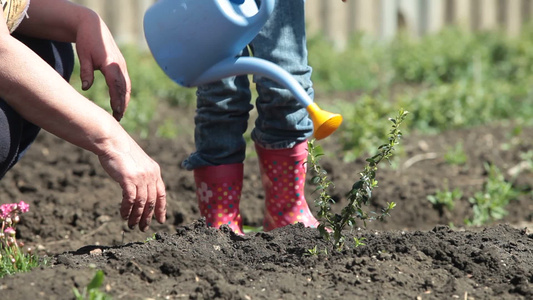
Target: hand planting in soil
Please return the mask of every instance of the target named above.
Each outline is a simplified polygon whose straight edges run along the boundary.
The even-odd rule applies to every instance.
[[[335,202],[328,192],[328,189],[334,185],[328,178],[327,173],[319,164],[319,160],[323,153],[319,146],[315,146],[314,141],[310,141],[308,144],[310,156],[308,161],[315,175],[312,180],[318,186],[317,190],[321,191],[316,203],[319,208],[318,217],[321,222],[318,228],[322,236],[329,240],[333,237],[333,243],[337,249],[341,250],[344,247],[346,239],[342,232],[346,225],[353,227],[357,223],[356,219],[361,219],[366,227],[366,221],[376,220],[380,220],[389,215],[390,211],[395,207],[395,203],[391,202],[385,207],[379,215],[373,215],[363,209],[363,205],[367,205],[371,197],[373,188],[377,187],[378,182],[375,178],[378,164],[384,160],[389,160],[392,156],[396,145],[398,145],[401,134],[399,127],[409,113],[400,108],[397,117],[388,119],[392,122],[392,128],[389,134],[388,142],[378,147],[378,152],[373,156],[366,159],[367,163],[358,181],[354,183],[351,190],[347,193],[348,205],[342,209],[341,214],[331,213],[331,204]],[[360,241],[355,240],[355,245],[361,245]]]
[[[10,203],[0,205],[0,220],[1,224],[0,239],[0,278],[6,275],[29,270],[38,264],[37,257],[31,254],[31,249],[28,249],[28,253],[24,253],[21,248],[24,246],[23,242],[18,242],[16,238],[16,226],[20,220],[20,214],[29,211],[29,205],[22,201],[18,203]]]

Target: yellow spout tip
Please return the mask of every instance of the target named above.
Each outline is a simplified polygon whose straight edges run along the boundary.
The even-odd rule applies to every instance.
[[[313,122],[314,126],[314,138],[318,140],[325,138],[332,134],[341,124],[343,119],[341,115],[325,111],[319,108],[315,102],[307,106],[307,110]]]
[[[319,140],[327,137],[333,133],[341,124],[343,119],[341,115],[335,114],[329,118],[329,119],[322,123],[316,125],[314,131],[314,135],[315,139]]]

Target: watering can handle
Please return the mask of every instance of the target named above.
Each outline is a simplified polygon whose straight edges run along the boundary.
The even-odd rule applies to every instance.
[[[273,12],[276,0],[261,0],[259,9],[258,13],[248,19],[251,25],[252,24],[262,24],[266,23],[266,22],[272,13]],[[232,2],[238,4],[242,4],[245,0],[229,0]],[[290,0],[281,0],[284,1],[292,1]],[[258,22],[260,23],[255,23]]]

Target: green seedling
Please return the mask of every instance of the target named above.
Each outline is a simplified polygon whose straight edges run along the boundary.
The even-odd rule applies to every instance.
[[[304,255],[313,256],[318,256],[320,254],[328,255],[328,252],[326,247],[324,250],[319,250],[317,245],[316,245],[312,248],[307,250],[307,253]]]
[[[250,233],[259,232],[263,231],[263,227],[261,226],[255,227],[253,226],[243,225],[243,232],[246,234]]]
[[[90,282],[87,287],[86,287],[80,292],[77,288],[73,288],[73,292],[76,300],[108,300],[113,299],[109,295],[101,291],[100,289],[103,284],[105,276],[103,270],[98,270]]]
[[[510,202],[518,197],[519,193],[515,188],[514,190],[512,183],[506,181],[501,171],[494,165],[485,164],[485,168],[488,173],[488,178],[483,187],[483,190],[475,193],[474,197],[469,198],[469,202],[473,205],[473,217],[464,222],[469,225],[479,226],[490,222],[502,219],[507,213],[506,207]]]
[[[153,233],[153,234],[145,239],[144,243],[147,243],[156,239],[156,233]]]
[[[357,249],[357,247],[366,245],[363,241],[367,239],[363,237],[360,238],[354,237],[354,247],[356,247]]]
[[[352,188],[347,194],[348,205],[342,209],[340,214],[331,212],[331,204],[335,202],[327,190],[333,187],[333,182],[328,178],[327,173],[318,163],[323,154],[321,147],[315,145],[315,140],[308,141],[309,157],[308,162],[315,175],[311,180],[317,186],[316,191],[319,191],[319,196],[315,203],[319,207],[318,216],[320,222],[318,229],[321,235],[328,240],[332,240],[334,245],[339,250],[343,250],[346,238],[343,233],[343,229],[347,226],[354,227],[359,219],[366,226],[367,221],[378,220],[383,220],[396,205],[394,202],[388,203],[387,207],[383,208],[380,214],[365,211],[363,207],[369,204],[373,189],[379,184],[376,178],[376,173],[379,163],[392,157],[395,148],[399,143],[401,136],[401,132],[399,127],[406,117],[408,112],[400,109],[397,116],[389,119],[392,124],[392,128],[389,133],[388,142],[378,147],[378,152],[373,156],[366,159],[367,164],[364,169],[359,175],[360,179],[353,184]]]
[[[467,161],[467,156],[464,150],[463,146],[464,145],[460,142],[453,147],[448,149],[444,156],[446,163],[453,165],[465,165]]]
[[[524,168],[528,169],[529,170],[533,169],[533,150],[529,150],[526,152],[522,152],[520,153],[520,157],[525,164]]]
[[[455,203],[456,201],[460,200],[463,194],[460,189],[456,188],[450,191],[446,180],[446,182],[444,190],[437,190],[435,194],[427,196],[428,201],[432,203],[434,208],[439,211],[440,214],[443,214],[445,208],[451,211],[454,209]]]

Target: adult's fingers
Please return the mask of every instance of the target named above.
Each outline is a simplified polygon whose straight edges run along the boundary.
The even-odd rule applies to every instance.
[[[90,59],[84,59],[80,58],[80,72],[81,86],[82,90],[86,91],[87,90],[93,85],[94,79],[94,69]]]
[[[148,195],[147,194],[147,187],[145,186],[137,186],[137,196],[134,202],[132,210],[128,220],[128,226],[131,230],[132,229],[138,224],[139,224],[146,204]]]
[[[147,200],[144,207],[142,216],[140,220],[139,226],[140,230],[144,232],[149,226],[151,222],[152,217],[154,213],[155,205],[156,207],[157,192],[156,188],[148,185],[147,190]]]
[[[92,85],[94,81],[94,67],[90,58],[87,54],[82,54],[83,52],[78,54],[79,58],[80,66],[80,78],[82,82],[82,89],[84,90],[88,90]]]
[[[134,184],[125,184],[122,186],[123,192],[123,197],[120,210],[121,217],[125,220],[127,220],[130,218],[131,212],[135,202],[135,200],[137,196],[137,190]]]
[[[122,118],[129,103],[131,92],[131,82],[125,66],[121,67],[118,63],[113,63],[106,67],[101,70],[106,80],[109,90],[111,108],[112,108],[114,118],[119,121]]]
[[[166,220],[166,190],[164,182],[160,179],[157,183],[157,196],[155,210],[155,214],[156,220],[160,223],[164,223]]]

